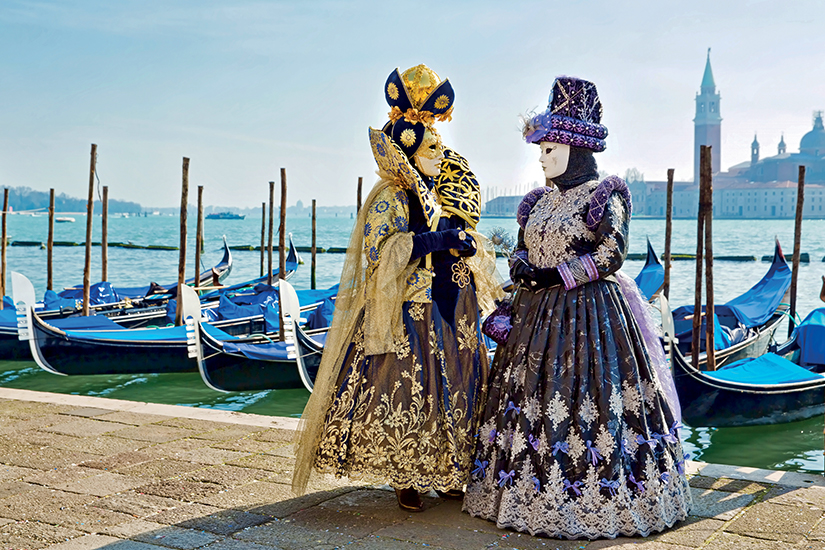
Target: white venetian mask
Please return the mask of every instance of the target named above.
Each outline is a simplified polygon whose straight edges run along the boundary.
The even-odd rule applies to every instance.
[[[552,179],[564,173],[567,169],[570,153],[570,145],[548,142],[540,142],[538,144],[541,150],[540,161],[547,179]]]

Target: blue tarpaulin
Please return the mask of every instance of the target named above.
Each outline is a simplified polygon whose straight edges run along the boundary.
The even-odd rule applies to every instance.
[[[74,308],[81,304],[83,299],[83,287],[75,287],[56,293],[48,289],[44,296],[44,305],[46,310],[57,310],[63,308]],[[121,302],[121,298],[115,288],[108,282],[100,282],[90,286],[90,305],[100,305]]]
[[[737,361],[717,371],[704,371],[704,375],[720,380],[739,383],[766,385],[804,382],[824,379],[825,375],[815,373],[797,365],[790,361],[772,353],[768,353],[757,358],[750,358]]]
[[[283,342],[274,342],[259,344],[252,344],[232,342],[223,342],[223,351],[230,353],[239,353],[251,359],[266,361],[284,360],[288,358],[286,347],[287,344]],[[313,336],[311,338],[322,345],[325,343],[326,333]]]
[[[804,366],[807,365],[821,365],[825,364],[825,308],[820,308],[812,311],[808,315],[796,329],[796,337],[800,347],[800,364]]]
[[[784,258],[781,248],[777,241],[773,262],[767,274],[755,285],[745,293],[724,304],[733,314],[741,324],[748,328],[752,328],[764,323],[772,317],[789,287],[791,282],[791,271]]]

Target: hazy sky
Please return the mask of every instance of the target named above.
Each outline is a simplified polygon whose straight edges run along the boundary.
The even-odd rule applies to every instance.
[[[749,145],[757,131],[764,156],[775,154],[782,131],[790,153],[798,151],[799,140],[812,126],[812,111],[825,108],[825,43],[821,0],[786,2],[676,2],[436,1],[396,2],[335,1],[3,0],[0,4],[0,184],[86,196],[90,143],[98,143],[98,172],[112,199],[133,200],[147,206],[179,205],[182,156],[190,156],[190,203],[197,185],[203,185],[206,205],[256,206],[267,199],[268,180],[278,180],[280,167],[287,168],[290,204],[316,198],[319,205],[353,205],[358,175],[371,187],[376,175],[366,129],[384,125],[388,110],[381,90],[390,71],[424,63],[452,82],[457,95],[453,121],[439,126],[446,143],[467,157],[482,186],[510,187],[541,179],[537,147],[522,142],[517,115],[533,109],[544,110],[554,76],[566,73],[595,81],[604,106],[604,124],[608,127],[607,150],[597,156],[601,170],[621,174],[635,166],[650,180],[662,180],[668,167],[676,168],[676,179],[692,179],[694,97],[700,86],[708,46],[721,99],[723,168],[749,159]]]

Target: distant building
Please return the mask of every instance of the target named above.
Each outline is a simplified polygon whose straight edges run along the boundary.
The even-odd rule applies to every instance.
[[[484,216],[495,217],[515,217],[516,211],[520,202],[523,197],[522,195],[517,195],[513,196],[503,196],[495,198],[487,202],[483,214]]]

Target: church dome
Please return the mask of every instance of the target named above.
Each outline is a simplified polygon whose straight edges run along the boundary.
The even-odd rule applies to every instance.
[[[823,126],[822,111],[815,114],[814,128],[803,136],[800,143],[800,153],[815,156],[825,156],[825,127]]]

